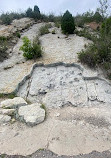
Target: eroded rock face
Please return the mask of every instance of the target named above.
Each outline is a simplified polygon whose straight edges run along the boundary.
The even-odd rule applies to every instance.
[[[45,110],[41,108],[41,104],[36,103],[34,104],[33,104],[25,106],[20,107],[18,111],[19,117],[21,117],[21,120],[23,120],[27,123],[26,124],[33,126],[38,124],[44,121],[45,117]]]
[[[4,101],[1,102],[1,107],[4,108],[12,108],[12,109],[22,105],[26,105],[27,103],[23,98],[19,97],[15,97],[14,99],[8,99]]]
[[[20,31],[28,27],[34,23],[35,22],[31,19],[27,18],[21,18],[23,19],[15,20],[13,21],[11,25],[6,26],[4,25],[0,25],[0,36],[3,36],[8,37],[12,34],[17,33],[15,32]]]

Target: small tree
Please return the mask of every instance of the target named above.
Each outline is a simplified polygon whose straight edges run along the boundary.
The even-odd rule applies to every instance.
[[[74,19],[73,18],[71,13],[67,10],[64,14],[61,21],[61,26],[63,33],[65,33],[66,35],[66,33],[70,34],[74,33],[75,27]]]
[[[7,12],[6,14],[2,14],[0,18],[3,24],[10,25],[12,21],[12,20],[9,14]]]
[[[31,17],[30,18],[32,17],[32,9],[30,8],[28,8],[26,12],[27,17]]]
[[[96,11],[93,17],[93,20],[98,23],[102,22],[103,20],[103,19],[99,12],[97,11]]]
[[[40,14],[40,11],[38,6],[36,4],[34,7],[34,12],[36,12]]]
[[[33,59],[38,58],[42,56],[42,50],[39,39],[38,38],[38,37],[35,38],[31,44],[31,41],[27,38],[29,37],[24,36],[26,37],[23,37],[22,41],[23,39],[23,44],[20,48],[20,50],[24,52],[23,55],[25,58],[29,59]]]
[[[41,17],[39,8],[36,4],[34,7],[33,15],[32,15],[35,20],[41,19],[39,18]]]

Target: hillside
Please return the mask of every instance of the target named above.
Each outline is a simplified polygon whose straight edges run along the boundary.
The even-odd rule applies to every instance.
[[[0,28],[0,36],[5,36],[8,40],[8,47],[5,55],[0,62],[0,137],[0,154],[15,155],[20,155],[28,157],[44,157],[53,158],[65,155],[64,157],[83,158],[90,158],[91,154],[95,158],[102,157],[111,157],[110,149],[111,147],[111,136],[110,132],[111,126],[111,82],[105,78],[102,71],[98,68],[93,69],[81,64],[78,58],[78,53],[81,51],[86,49],[86,45],[93,43],[91,40],[81,36],[81,37],[76,34],[66,35],[61,32],[61,28],[56,27],[54,23],[50,22],[51,27],[49,29],[49,33],[40,36],[40,28],[46,25],[46,22],[34,22],[34,20],[29,18],[22,18],[24,19],[15,20],[12,24],[7,26],[1,25]],[[20,49],[23,43],[22,39],[25,35],[32,41],[37,35],[39,38],[43,52],[42,57],[31,60],[24,58],[23,53]],[[9,99],[11,95],[18,98],[16,99]],[[15,35],[19,31],[20,37]]]

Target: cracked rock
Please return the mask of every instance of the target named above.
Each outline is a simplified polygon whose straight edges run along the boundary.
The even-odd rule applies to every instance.
[[[25,106],[20,107],[18,111],[18,114],[20,118],[20,120],[25,121],[26,124],[32,126],[36,125],[44,121],[45,117],[45,110],[41,108],[41,104],[36,103],[34,104],[33,104]]]

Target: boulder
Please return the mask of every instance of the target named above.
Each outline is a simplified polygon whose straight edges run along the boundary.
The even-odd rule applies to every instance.
[[[7,123],[11,121],[11,117],[7,115],[1,115],[0,113],[0,124]]]
[[[23,98],[19,97],[15,97],[14,99],[8,99],[4,101],[1,102],[1,107],[4,108],[9,109],[7,108],[12,109],[18,107],[22,105],[26,105],[27,103]]]
[[[20,118],[20,120],[25,121],[26,124],[32,126],[36,125],[44,121],[45,117],[45,110],[41,108],[41,104],[36,103],[34,104],[33,104],[25,106],[21,106],[18,111],[18,114]]]

